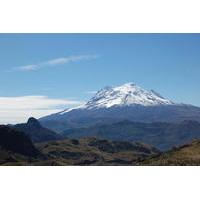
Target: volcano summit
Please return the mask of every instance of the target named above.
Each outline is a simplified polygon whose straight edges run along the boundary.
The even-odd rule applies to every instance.
[[[106,87],[97,92],[90,100],[83,105],[72,109],[67,109],[61,112],[44,117],[39,120],[45,126],[58,132],[61,132],[68,129],[93,126],[97,124],[108,124],[126,120],[137,122],[179,122],[185,120],[193,120],[200,121],[200,108],[191,105],[183,104],[176,103],[163,97],[158,93],[152,90],[148,91],[138,86],[133,83],[127,83],[117,87]]]

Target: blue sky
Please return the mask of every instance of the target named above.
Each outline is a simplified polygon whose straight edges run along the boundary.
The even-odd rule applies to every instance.
[[[82,102],[87,100],[92,96],[91,91],[96,91],[107,85],[116,86],[128,82],[133,82],[148,90],[153,89],[161,94],[165,97],[174,101],[192,104],[200,106],[199,80],[200,72],[200,34],[0,34],[0,108],[5,107],[4,111],[0,112],[1,119],[5,113],[12,113],[10,106],[17,96],[19,102],[28,101],[27,99],[21,99],[28,96],[30,103],[34,97],[33,103],[44,103],[38,107],[32,109],[32,105],[27,105],[30,111],[25,115],[26,108],[22,108],[23,112],[19,109],[13,115],[17,116],[21,115],[21,118],[13,120],[13,122],[24,121],[28,115],[36,115],[36,117],[56,111],[65,107],[72,107]],[[13,117],[8,115],[8,118],[0,123],[6,123]],[[39,115],[35,114],[39,109],[44,110]],[[9,105],[3,106],[9,100],[13,100]],[[45,100],[49,100],[49,104],[44,106]],[[52,101],[61,101],[56,104]]]

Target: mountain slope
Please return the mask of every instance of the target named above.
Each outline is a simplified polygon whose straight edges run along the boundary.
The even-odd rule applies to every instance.
[[[108,140],[101,140],[94,138],[84,138],[79,140],[66,140],[43,143],[36,144],[37,146],[44,155],[48,156],[48,160],[35,163],[35,165],[76,165],[80,166],[87,165],[106,165],[104,166],[112,165],[116,166],[117,165],[137,165],[138,161],[148,157],[154,155],[161,153],[157,149],[148,145],[140,143],[110,141]]]
[[[28,135],[34,143],[35,142],[42,142],[52,140],[61,139],[62,137],[62,136],[48,129],[41,126],[39,122],[34,118],[29,118],[28,122],[24,124],[18,124],[13,127],[14,128],[17,130],[22,131]]]
[[[68,137],[72,138],[91,137],[95,137],[113,140],[124,141],[136,141],[141,142],[152,145],[161,150],[168,150],[174,146],[181,145],[185,143],[189,142],[195,138],[200,138],[200,123],[195,121],[184,121],[180,123],[175,124],[175,123],[144,123],[125,121],[117,123],[110,125],[105,125],[95,126],[88,128],[73,129],[64,131],[63,134]]]
[[[25,165],[23,166],[32,165],[40,166],[59,165],[68,166],[77,165],[81,166],[86,165],[121,165],[137,165],[139,161],[154,155],[160,154],[160,151],[153,147],[147,144],[137,143],[118,141],[100,140],[95,138],[84,138],[79,140],[71,139],[73,140],[67,139],[63,140],[51,141],[36,144],[37,149],[36,151],[34,146],[35,154],[31,150],[31,146],[27,146],[27,140],[23,146],[22,140],[16,140],[17,144],[16,145],[22,147],[23,151],[16,150],[15,142],[13,137],[10,137],[7,143],[12,142],[12,145],[8,147],[9,146],[2,145],[2,141],[6,140],[1,140],[0,151],[0,165],[14,166],[19,165]],[[29,137],[23,133],[19,133],[27,138]],[[18,135],[15,129],[13,133]],[[5,134],[11,135],[7,131]],[[30,138],[28,143],[31,143]],[[0,129],[1,132],[1,126]]]
[[[128,83],[121,86],[112,88],[113,87],[107,87],[99,91],[90,101],[85,104],[82,108],[90,109],[107,108],[114,106],[121,106],[134,105],[132,104],[139,105],[147,106],[160,105],[173,105],[174,103],[164,98],[160,95],[153,91],[147,91],[136,85],[132,83]]]
[[[143,161],[139,162],[139,165],[143,165],[170,166],[199,166],[200,164],[200,141],[198,140],[197,140],[190,143],[177,148],[175,148],[167,152],[163,153],[159,155],[153,156],[150,158],[144,159]]]
[[[7,126],[0,126],[0,149],[6,151],[11,151],[11,152],[20,154],[26,156],[31,157],[35,157],[39,155],[40,154],[38,150],[35,147],[28,136],[22,132],[14,130]]]
[[[182,104],[178,104],[166,99],[156,92],[154,91],[147,91],[132,83],[128,83],[118,87],[107,87],[101,90],[90,100],[85,104],[76,108],[72,109],[68,109],[61,112],[44,117],[40,119],[42,125],[55,131],[60,132],[67,129],[74,128],[86,127],[103,124],[110,124],[118,122],[123,120],[127,120],[141,122],[154,122],[158,121],[163,122],[180,122],[184,120],[193,120],[200,121],[200,108],[190,105]]]

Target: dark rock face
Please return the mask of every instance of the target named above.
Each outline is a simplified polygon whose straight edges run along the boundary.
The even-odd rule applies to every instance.
[[[41,142],[53,140],[62,139],[62,136],[46,128],[42,127],[38,120],[37,120],[34,118],[29,118],[28,122],[24,124],[18,124],[14,126],[15,129],[21,131],[22,131],[28,135],[34,143],[35,142]]]
[[[79,145],[79,140],[75,139],[71,139],[72,144],[75,145]]]
[[[41,128],[42,127],[37,119],[36,119],[32,117],[28,119],[27,126],[38,128]]]
[[[0,126],[0,146],[3,150],[12,151],[12,152],[21,154],[25,156],[34,157],[38,156],[40,154],[38,150],[36,149],[31,141],[27,135],[22,132],[14,130],[6,126]]]

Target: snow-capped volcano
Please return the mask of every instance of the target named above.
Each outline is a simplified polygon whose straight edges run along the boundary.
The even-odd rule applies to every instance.
[[[173,102],[169,100],[164,98],[159,94],[153,90],[149,91],[145,90],[142,88],[133,83],[127,83],[117,87],[110,87],[108,86],[98,91],[94,96],[94,97],[84,104],[75,108],[67,109],[59,113],[61,114],[61,115],[67,112],[69,112],[73,110],[82,109],[89,109],[89,110],[93,109],[110,108],[114,106],[129,106],[138,105],[147,106],[166,105],[170,105],[174,104]]]
[[[167,99],[166,99],[156,92],[152,90],[150,91],[145,90],[138,86],[132,83],[127,83],[117,87],[106,87],[99,91],[87,102],[85,104],[75,108],[67,109],[61,112],[46,116],[40,119],[42,125],[52,130],[60,132],[67,129],[72,128],[76,128],[93,126],[97,124],[107,124],[127,120],[139,122],[179,122],[185,120],[196,120],[200,119],[200,108],[191,105],[175,103]]]
[[[133,83],[127,83],[118,87],[106,87],[98,92],[97,93],[92,99],[83,106],[85,108],[91,109],[98,108],[109,108],[113,106],[134,105],[152,106],[159,105],[169,105],[174,104],[173,102],[164,98],[160,95],[152,90],[150,91],[145,90],[138,86]]]

